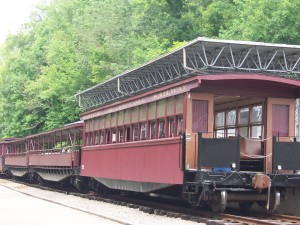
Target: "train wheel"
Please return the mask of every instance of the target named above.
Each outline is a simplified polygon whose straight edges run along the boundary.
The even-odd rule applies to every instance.
[[[249,210],[252,206],[254,203],[255,202],[249,201],[245,202],[239,202],[238,205],[239,203],[239,208],[243,210]]]
[[[270,198],[269,207],[267,210],[267,203],[265,202],[257,202],[259,206],[264,207],[264,209],[265,209],[267,213],[274,213],[278,208],[280,204],[280,199],[281,195],[279,190],[275,189],[273,189],[272,191],[271,189]]]
[[[272,192],[271,190],[270,199],[269,209],[266,211],[269,213],[274,213],[278,208],[280,204],[280,196],[281,198],[280,191],[275,189]]]
[[[227,191],[223,190],[224,191],[219,191],[214,193],[213,199],[210,203],[210,206],[213,212],[220,213],[224,212],[225,209],[227,204]]]

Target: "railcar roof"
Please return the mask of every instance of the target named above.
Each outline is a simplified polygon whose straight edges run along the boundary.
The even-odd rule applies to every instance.
[[[245,73],[260,73],[289,78],[289,79],[300,80],[300,68],[299,64],[300,58],[300,46],[296,45],[277,44],[246,41],[222,40],[199,37],[179,48],[174,50],[136,68],[129,70],[106,81],[81,92],[76,95],[80,106],[88,110],[100,106],[120,100],[129,96],[134,96],[146,91],[173,83],[184,78],[197,75],[204,75],[220,73]]]

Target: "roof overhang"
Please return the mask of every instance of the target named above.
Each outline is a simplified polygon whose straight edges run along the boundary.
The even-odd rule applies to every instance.
[[[99,84],[77,94],[79,105],[87,110],[127,98],[129,96],[135,96],[147,91],[173,83],[191,76],[215,74],[219,73],[227,77],[226,73],[263,74],[268,74],[280,77],[287,80],[299,80],[300,68],[299,64],[300,58],[300,46],[293,45],[277,44],[243,41],[223,40],[209,39],[200,37],[169,53],[155,59],[141,66],[118,75],[103,83]]]

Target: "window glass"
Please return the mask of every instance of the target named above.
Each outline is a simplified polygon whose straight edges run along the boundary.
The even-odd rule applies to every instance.
[[[153,103],[149,103],[148,114],[148,119],[155,119],[156,117],[156,102],[151,102]]]
[[[120,143],[123,142],[123,128],[121,127],[120,126],[118,130],[119,134],[119,141]]]
[[[220,127],[224,127],[225,125],[225,112],[218,112],[217,114],[216,112],[215,121],[215,125],[217,128]]]
[[[219,138],[225,137],[225,132],[222,128],[222,130],[217,130],[216,133],[216,137]]]
[[[100,119],[100,124],[99,129],[103,129],[104,127],[104,123],[105,119],[104,121],[104,116],[101,116]]]
[[[124,111],[122,110],[118,112],[118,125],[123,125],[123,123]]]
[[[245,108],[243,108],[239,109],[239,120],[238,124],[241,125],[247,125],[249,122],[249,108],[247,107]]]
[[[89,142],[90,144],[89,139],[89,133],[86,133],[86,146],[89,146]]]
[[[163,120],[159,121],[159,130],[158,133],[159,131],[158,135],[159,133],[159,138],[164,138],[165,136],[165,122],[166,121]]]
[[[127,126],[125,129],[125,141],[128,142],[130,141],[130,126]]]
[[[231,129],[227,129],[227,136],[229,137],[236,136],[236,128],[229,128]]]
[[[102,131],[100,131],[100,144],[104,144],[104,132]]]
[[[106,116],[105,123],[105,128],[110,128],[111,124],[111,114],[107,114]]]
[[[151,139],[155,139],[156,137],[156,123],[155,122],[151,122],[150,125],[150,137]]]
[[[251,123],[255,123],[263,121],[262,120],[262,105],[258,105],[260,106],[254,106],[251,111]]]
[[[99,118],[95,118],[97,119],[94,119],[94,130],[99,130]]]
[[[175,98],[173,97],[171,97],[167,99],[167,115],[173,115],[175,113],[174,110],[174,104]]]
[[[176,97],[176,114],[184,113],[183,112],[183,95],[180,95]]]
[[[182,135],[183,131],[183,118],[179,117],[177,120],[177,135]]]
[[[112,129],[111,133],[112,131],[112,143],[116,143],[116,129]]]
[[[126,124],[130,123],[131,109],[126,109],[125,111],[124,124]]]
[[[99,133],[97,130],[95,133],[95,145],[98,145],[99,143]]]
[[[169,137],[174,137],[175,133],[174,129],[175,125],[174,120],[175,119],[171,118],[169,120]]]
[[[229,126],[235,126],[236,124],[236,110],[229,110],[231,111],[227,111],[226,114],[226,125]]]
[[[262,126],[260,125],[256,126],[252,126],[251,129],[251,137],[257,138],[261,138],[262,134]]]
[[[240,127],[239,130],[239,134],[244,137],[249,137],[248,131],[249,131],[248,127]]]
[[[140,138],[142,140],[146,140],[147,134],[147,124],[146,123],[142,123],[141,125]]]
[[[133,127],[133,141],[138,141],[138,124],[134,124]]]
[[[146,104],[141,106],[140,107],[140,111],[139,109],[140,113],[139,115],[140,117],[140,121],[145,121],[146,119],[146,113],[147,105]]]
[[[90,145],[91,145],[95,144],[93,143],[94,141],[93,132],[90,132]]]
[[[89,132],[90,130],[90,125],[91,121],[90,123],[91,120],[87,120],[86,123],[86,127],[85,128],[86,132]]]
[[[139,107],[137,106],[138,107],[134,107],[132,111],[132,118],[131,122],[134,123],[134,122],[138,122],[139,111]]]
[[[111,118],[112,116],[111,121],[111,127],[115,127],[116,126],[117,114],[116,113],[112,113],[112,114]]]
[[[106,134],[106,144],[110,144],[110,134],[111,134],[109,129],[108,131],[107,129]]]
[[[165,115],[165,99],[160,100],[158,102],[158,106],[157,117],[164,117]]]

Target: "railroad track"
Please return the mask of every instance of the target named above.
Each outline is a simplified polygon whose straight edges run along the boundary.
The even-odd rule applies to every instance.
[[[226,213],[219,214],[213,213],[207,210],[202,210],[189,208],[181,202],[175,199],[173,200],[163,200],[152,197],[140,197],[128,195],[100,195],[94,192],[82,193],[70,188],[64,188],[57,186],[51,186],[49,187],[32,184],[22,181],[9,179],[9,180],[40,189],[62,193],[92,200],[110,203],[136,209],[145,213],[176,218],[180,218],[184,220],[188,220],[209,225],[226,225],[230,224],[239,225],[239,224],[248,225],[256,224],[259,225],[295,225],[300,224],[300,217],[276,214],[272,215],[261,214],[253,216],[242,216],[234,214],[224,214]],[[0,179],[4,179],[1,176]]]

